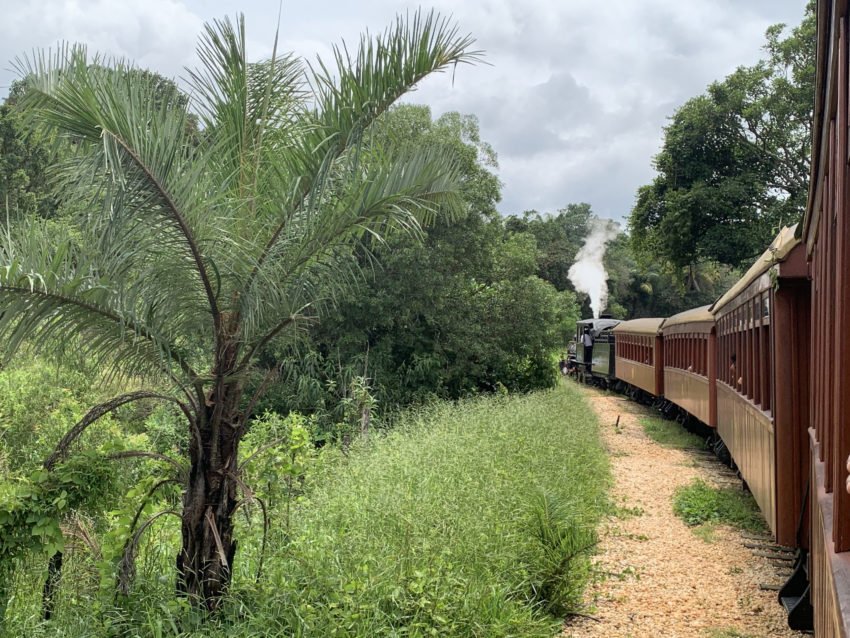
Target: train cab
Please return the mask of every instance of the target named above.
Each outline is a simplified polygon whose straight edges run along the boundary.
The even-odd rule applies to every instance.
[[[717,326],[717,429],[779,543],[788,546],[804,544],[806,539],[798,538],[800,515],[808,471],[807,455],[808,401],[808,369],[809,281],[804,248],[795,234],[796,226],[783,229],[767,249],[740,280],[711,307]]]
[[[664,352],[661,328],[664,318],[644,318],[619,323],[613,330],[615,341],[615,372],[618,379],[654,397],[662,397],[664,393]]]
[[[677,314],[665,320],[661,327],[664,344],[664,372],[663,385],[665,398],[706,425],[714,428],[716,424],[716,366],[715,347],[716,335],[714,318],[707,305]]]
[[[613,328],[619,324],[619,320],[606,317],[578,321],[576,328],[576,362],[582,376],[593,377],[595,381],[604,381],[606,385],[613,377],[615,365],[614,354],[615,354]],[[592,341],[592,351],[586,356],[584,347],[582,345],[582,339],[585,329],[589,331]]]

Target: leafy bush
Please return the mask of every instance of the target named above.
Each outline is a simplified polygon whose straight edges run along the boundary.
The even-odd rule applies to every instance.
[[[32,470],[40,466],[59,440],[90,407],[102,398],[103,387],[92,388],[97,382],[84,371],[74,371],[48,364],[38,358],[21,356],[13,365],[0,368],[0,469],[13,474]],[[108,416],[87,437],[94,447],[121,435],[114,418]]]

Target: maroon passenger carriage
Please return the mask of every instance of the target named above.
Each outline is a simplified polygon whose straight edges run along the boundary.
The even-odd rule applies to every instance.
[[[807,544],[801,514],[807,477],[806,442],[807,435],[808,355],[804,342],[809,318],[809,281],[804,249],[795,235],[796,226],[783,229],[764,253],[739,281],[711,307],[717,324],[717,429],[762,512],[778,543],[794,547]]]
[[[818,0],[817,68],[812,147],[811,183],[802,235],[812,280],[811,299],[811,327],[803,338],[810,353],[809,450],[809,512],[811,518],[809,575],[816,636],[850,636],[850,495],[848,491],[848,458],[850,454],[850,209],[848,185],[848,47],[848,4],[846,0]]]
[[[716,426],[715,378],[716,374],[715,339],[715,321],[707,305],[677,314],[665,320],[661,327],[664,343],[664,398],[711,428]]]
[[[664,353],[661,327],[664,322],[663,318],[646,318],[620,322],[613,330],[615,341],[615,368],[616,377],[628,385],[630,397],[637,399],[640,392],[651,397],[662,397],[664,393]]]

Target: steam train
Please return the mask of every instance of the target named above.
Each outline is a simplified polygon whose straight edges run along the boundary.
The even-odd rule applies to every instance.
[[[741,279],[712,305],[692,309],[667,318],[647,318],[625,321],[604,318],[578,322],[577,343],[587,330],[593,340],[592,349],[577,348],[575,365],[584,380],[626,392],[634,399],[653,404],[670,417],[704,434],[717,454],[735,468],[752,493],[777,543],[798,549],[794,573],[779,595],[788,612],[791,628],[814,629],[816,615],[827,602],[823,586],[830,586],[837,601],[836,581],[823,575],[831,564],[823,536],[813,525],[832,512],[822,482],[824,474],[815,432],[808,428],[816,407],[811,400],[824,390],[816,386],[823,377],[809,374],[813,353],[808,336],[813,307],[806,247],[800,236],[804,228],[796,226],[784,229]],[[823,635],[846,635],[827,631]],[[845,592],[850,596],[850,578]]]
[[[848,107],[850,100],[850,9],[847,0],[817,0],[817,56],[810,185],[803,223],[783,230],[743,277],[713,304],[666,318],[632,320],[598,327],[592,360],[585,361],[581,347],[577,348],[576,365],[586,377],[606,385],[622,385],[633,397],[649,400],[682,420],[693,420],[708,431],[717,449],[726,453],[753,494],[777,542],[798,549],[794,572],[779,594],[793,629],[812,629],[817,636],[850,638],[850,157]]]

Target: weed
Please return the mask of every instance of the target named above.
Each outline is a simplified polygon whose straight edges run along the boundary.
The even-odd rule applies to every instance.
[[[640,580],[640,573],[634,566],[628,566],[617,572],[601,572],[602,580],[609,579],[620,581],[625,581],[631,579],[636,580]]]
[[[633,507],[623,506],[613,506],[612,511],[613,516],[622,520],[642,516],[645,512],[641,507],[637,506]]]
[[[716,540],[717,523],[713,522],[707,522],[693,527],[691,532],[706,543],[711,544],[715,542]]]
[[[578,608],[586,581],[589,565],[586,557],[599,541],[594,527],[576,517],[574,513],[575,509],[551,493],[539,491],[532,500],[530,533],[537,542],[533,550],[534,555],[528,566],[531,597],[534,602],[556,616],[564,616]]]
[[[706,635],[707,638],[755,638],[750,634],[744,634],[732,628],[724,628],[720,629],[709,629]]]
[[[630,534],[625,534],[624,538],[640,542],[645,542],[649,540],[648,536],[644,534]]]
[[[751,495],[738,489],[726,488],[715,488],[700,480],[696,480],[688,486],[679,488],[674,495],[673,511],[688,525],[694,527],[708,523],[727,524],[740,529],[753,532],[761,532],[765,530],[765,523]]]
[[[686,448],[696,448],[701,449],[705,447],[705,441],[701,438],[689,432],[677,423],[656,417],[641,417],[639,420],[646,434],[654,441],[666,447],[681,449]]]

